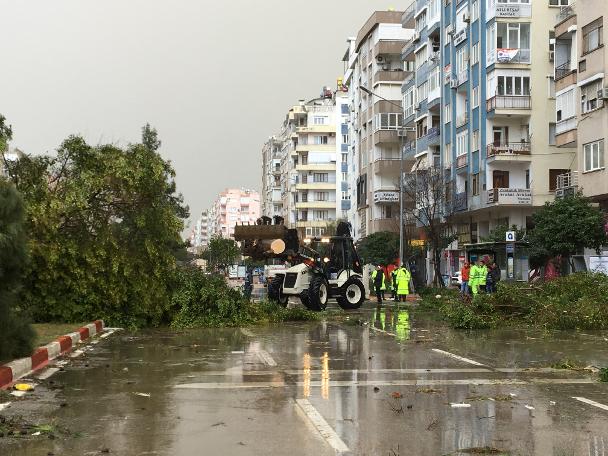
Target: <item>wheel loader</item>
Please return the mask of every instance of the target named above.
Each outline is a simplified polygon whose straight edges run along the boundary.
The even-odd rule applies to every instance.
[[[257,261],[276,259],[287,262],[291,265],[284,273],[278,273],[268,285],[268,298],[286,307],[290,296],[299,298],[304,306],[311,310],[320,311],[325,309],[329,299],[335,299],[342,309],[355,309],[360,307],[365,299],[365,290],[362,279],[362,265],[353,243],[349,224],[343,221],[338,224],[335,236],[324,238],[308,238],[300,241],[297,229],[287,229],[280,217],[275,217],[274,223],[269,217],[263,217],[258,220],[256,225],[236,225],[234,239],[240,242],[243,255],[248,256]]]

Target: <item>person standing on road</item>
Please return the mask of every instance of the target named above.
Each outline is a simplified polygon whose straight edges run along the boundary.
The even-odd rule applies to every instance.
[[[482,271],[481,265],[483,260],[479,259],[477,263],[473,265],[470,269],[469,276],[469,282],[468,284],[472,293],[474,298],[479,292],[480,278]]]
[[[393,296],[392,296],[394,301],[398,301],[397,282],[397,268],[395,268],[391,273],[392,282],[391,280],[392,287],[392,292]]]
[[[469,262],[465,260],[465,262],[462,269],[461,270],[461,294],[464,295],[468,295],[469,293],[469,283],[471,267]]]
[[[479,290],[481,293],[485,293],[487,284],[488,272],[489,272],[487,264],[490,261],[486,259],[481,261],[481,269],[479,277]]]
[[[381,290],[382,300],[385,300],[385,292],[387,288],[387,280],[385,272],[383,268],[381,266],[380,273],[381,275],[382,273],[382,281]]]
[[[397,271],[396,277],[397,283],[397,290],[399,301],[406,301],[407,297],[409,293],[409,283],[411,279],[411,274],[403,264]]]
[[[382,300],[383,288],[385,288],[384,279],[384,274],[381,266],[377,266],[377,268],[373,271],[371,276],[378,304],[382,304]]]

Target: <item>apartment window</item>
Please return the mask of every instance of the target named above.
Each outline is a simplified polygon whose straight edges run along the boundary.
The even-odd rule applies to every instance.
[[[568,6],[569,4],[569,0],[549,0],[549,6]]]
[[[583,28],[583,53],[589,53],[603,45],[603,17],[600,17],[584,27]]]
[[[526,76],[497,76],[497,95],[502,96],[513,96],[530,95],[530,77]]]
[[[313,121],[315,126],[316,125],[325,125],[327,122],[327,117],[321,116],[314,116]]]
[[[604,167],[604,140],[601,140],[590,143],[584,145],[584,168],[585,172],[601,169]]]
[[[603,107],[603,100],[598,97],[598,92],[603,86],[603,81],[604,80],[600,79],[581,87],[581,112],[586,113],[592,111],[599,108]]]
[[[444,123],[448,123],[451,122],[451,104],[446,104],[444,108]]]
[[[456,150],[457,157],[459,157],[468,153],[468,144],[469,136],[468,131],[464,131],[464,132],[458,134],[456,138],[457,146],[457,152]]]
[[[344,144],[348,144],[349,142],[349,136],[347,134],[343,134],[345,135],[342,135],[342,143]]]
[[[375,116],[375,130],[395,130],[400,129],[403,125],[403,115],[400,113],[381,113]]]
[[[479,43],[475,43],[472,47],[471,52],[471,65],[475,65],[475,64],[479,63]]]
[[[474,108],[479,106],[479,86],[475,87],[474,87],[472,91],[472,107]]]
[[[342,155],[341,153],[341,162],[343,163],[347,163],[348,161],[348,155],[347,153],[343,153]]]
[[[314,173],[313,178],[313,182],[318,183],[328,182],[328,173]]]
[[[347,115],[351,113],[350,112],[349,105],[347,104],[342,104],[341,107],[341,112],[343,115]]]
[[[451,147],[451,143],[449,143],[444,145],[444,164],[447,168],[450,166],[452,162]]]
[[[350,200],[350,196],[347,191],[343,191],[341,192],[342,196],[342,200]]]
[[[348,179],[348,173],[344,172],[342,174],[342,181],[347,181]]]
[[[549,123],[549,145],[553,146],[556,145],[556,123]]]
[[[456,53],[456,70],[458,74],[459,74],[466,70],[468,66],[468,56],[467,51],[469,50],[465,47],[461,47]]]
[[[301,197],[301,201],[304,202],[308,202],[308,192],[302,192]]]
[[[472,190],[472,195],[475,196],[479,195],[479,173],[472,175],[472,186],[471,184]]]
[[[429,82],[429,91],[431,92],[439,88],[441,83],[441,74],[440,67],[436,66],[430,73],[428,78]]]
[[[428,47],[429,46],[425,45],[415,54],[415,68],[418,69],[428,60]]]
[[[471,17],[471,22],[474,22],[479,19],[480,12],[479,1],[479,0],[472,2],[471,9],[471,13],[472,19]],[[501,0],[498,0],[499,3],[501,3]]]
[[[321,145],[328,144],[328,136],[314,136],[314,144],[317,145]]]
[[[417,17],[415,26],[418,33],[426,26],[427,22],[427,16],[426,9],[424,12]]]
[[[325,210],[315,210],[314,213],[315,219],[320,220],[327,220],[329,217],[329,211]]]
[[[425,81],[424,83],[417,87],[417,100],[420,102],[427,99],[428,97],[428,81]]]
[[[329,192],[316,192],[315,197],[317,202],[318,201],[328,201],[329,199]]]
[[[479,130],[475,130],[474,132],[473,130],[472,141],[472,150],[475,151],[479,150],[480,146],[480,137]]]
[[[566,174],[569,170],[565,169],[549,169],[549,190],[550,192],[554,192],[556,190],[557,186],[557,177],[562,174]]]
[[[415,95],[414,87],[411,87],[404,95],[404,102],[403,102],[405,117],[409,117],[414,114],[414,102],[415,104],[414,93]]]
[[[517,62],[530,63],[530,23],[498,23],[496,41],[497,49],[505,51],[497,55],[497,59],[500,63]]]
[[[525,174],[525,187],[526,189],[530,189],[530,170],[528,169],[526,169]]]
[[[576,116],[576,111],[575,98],[576,90],[575,88],[561,93],[556,97],[556,121],[559,122],[570,119]]]

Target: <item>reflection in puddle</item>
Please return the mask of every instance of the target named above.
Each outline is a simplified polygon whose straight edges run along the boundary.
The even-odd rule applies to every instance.
[[[374,312],[373,319],[375,328],[389,333],[393,333],[397,341],[404,341],[410,339],[409,311],[401,308],[398,305],[394,307],[388,306],[385,307],[377,306]]]
[[[310,355],[306,352],[303,357],[303,397],[307,399],[310,395],[310,391],[311,371],[310,366],[311,368]]]
[[[329,356],[327,352],[324,352],[322,359],[322,373],[321,390],[321,394],[323,399],[329,399]]]

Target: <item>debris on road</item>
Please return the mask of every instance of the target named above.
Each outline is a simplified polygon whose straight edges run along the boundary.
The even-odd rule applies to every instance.
[[[399,392],[393,392],[391,395],[391,397],[395,399],[399,399],[403,397],[403,395]]]

